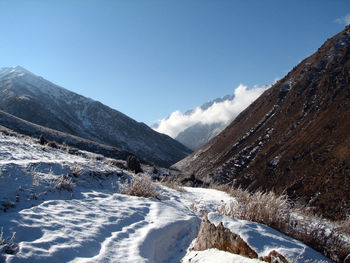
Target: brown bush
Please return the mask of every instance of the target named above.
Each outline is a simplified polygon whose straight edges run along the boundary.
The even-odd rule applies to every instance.
[[[59,190],[65,190],[71,192],[72,192],[75,185],[71,177],[67,175],[60,175],[55,181],[55,188]]]
[[[251,193],[246,190],[240,189],[236,189],[225,187],[215,187],[226,192],[235,197],[236,201],[231,203],[222,205],[218,210],[222,214],[236,218],[265,224],[277,230],[303,242],[328,257],[337,262],[342,262],[350,252],[349,234],[350,230],[350,219],[339,222],[332,222],[310,214],[310,209],[307,207],[297,207],[284,195],[278,196],[272,192],[265,193],[261,192]]]
[[[161,199],[159,196],[155,186],[149,177],[145,175],[141,175],[139,176],[135,176],[133,177],[128,185],[121,189],[121,193],[124,194],[141,197],[150,198],[155,198],[159,200]]]

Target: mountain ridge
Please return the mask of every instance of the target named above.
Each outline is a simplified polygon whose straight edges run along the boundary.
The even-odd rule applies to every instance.
[[[184,157],[192,151],[166,135],[160,134],[154,131],[146,125],[138,122],[130,118],[124,114],[105,105],[97,101],[85,97],[70,91],[52,83],[18,66],[14,68],[4,68],[0,70],[0,109],[13,115],[36,124],[84,138],[132,152],[146,161],[157,165],[167,167]]]
[[[186,173],[193,173],[197,176],[211,183],[226,184],[251,190],[274,191],[280,194],[284,193],[294,200],[312,206],[324,216],[334,219],[344,218],[349,213],[350,195],[350,148],[350,139],[348,131],[350,130],[350,92],[349,88],[350,78],[350,26],[324,43],[314,54],[305,59],[283,78],[265,92],[246,109],[221,133],[201,148],[173,166]]]

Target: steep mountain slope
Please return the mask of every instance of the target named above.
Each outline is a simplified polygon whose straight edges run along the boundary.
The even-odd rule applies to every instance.
[[[156,132],[143,123],[139,123],[123,114],[106,106],[101,103],[69,91],[33,74],[19,66],[14,68],[4,68],[0,70],[0,109],[13,115],[23,119],[49,128],[68,133],[100,143],[109,145],[133,152],[146,161],[162,166],[168,166],[183,158],[190,153],[190,150],[168,136]]]
[[[244,187],[253,190],[272,190],[278,193],[285,193],[295,200],[313,206],[326,217],[333,218],[341,218],[350,213],[350,29],[349,25],[345,30],[331,38],[311,56],[303,61],[297,66],[285,77],[265,92],[233,121],[224,131],[200,149],[173,166],[186,173],[194,173],[198,176],[212,182]]]

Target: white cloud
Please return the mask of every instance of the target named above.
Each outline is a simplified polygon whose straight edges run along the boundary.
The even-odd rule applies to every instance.
[[[344,16],[336,19],[335,22],[340,23],[338,24],[342,24],[349,25],[350,23],[350,13],[349,13]]]
[[[169,118],[161,120],[158,127],[154,130],[166,134],[174,138],[181,132],[187,128],[198,123],[206,124],[221,123],[227,123],[233,120],[237,115],[254,101],[257,97],[261,95],[264,90],[269,87],[262,87],[254,86],[254,88],[250,89],[246,86],[241,84],[235,89],[234,94],[235,96],[233,100],[218,103],[214,103],[212,106],[205,110],[203,110],[198,106],[190,115],[186,115],[178,111],[172,113]]]

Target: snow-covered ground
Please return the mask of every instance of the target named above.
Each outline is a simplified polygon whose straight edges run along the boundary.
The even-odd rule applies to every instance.
[[[14,244],[18,247],[15,254],[0,253],[0,262],[146,262],[218,262],[218,258],[223,262],[258,262],[237,255],[213,249],[202,252],[188,250],[192,241],[196,238],[200,225],[200,216],[213,211],[224,202],[232,201],[232,197],[223,192],[209,189],[190,188],[180,191],[158,185],[161,200],[129,196],[118,193],[119,189],[135,175],[112,164],[111,160],[86,152],[81,152],[81,155],[71,155],[65,151],[39,145],[30,138],[6,136],[0,132],[0,200],[2,207],[0,211],[0,225],[3,229],[3,238],[9,237],[15,232]],[[5,249],[0,243],[0,251]],[[279,236],[276,231],[277,241]]]

